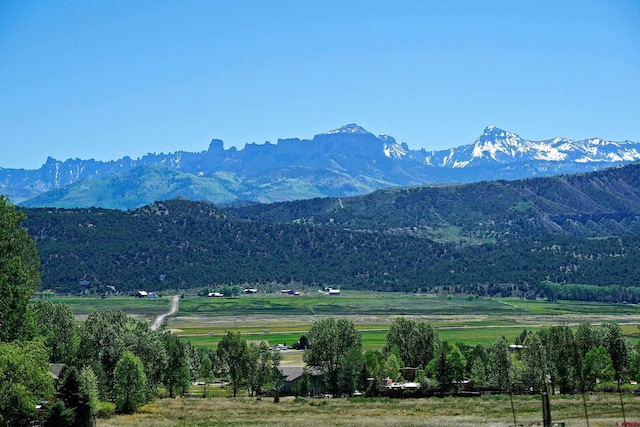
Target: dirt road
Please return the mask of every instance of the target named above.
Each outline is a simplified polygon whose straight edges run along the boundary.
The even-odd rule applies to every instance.
[[[173,315],[178,311],[179,307],[180,296],[175,294],[172,298],[169,312],[161,315],[157,317],[151,326],[151,330],[154,331],[158,330],[162,325],[167,316]]]

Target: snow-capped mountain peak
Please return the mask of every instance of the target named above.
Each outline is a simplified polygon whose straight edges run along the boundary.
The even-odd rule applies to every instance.
[[[345,125],[337,129],[331,130],[325,133],[325,134],[329,135],[334,134],[371,134],[369,132],[357,124],[354,123],[352,124]]]
[[[427,164],[439,165],[454,168],[464,168],[481,165],[502,164],[510,164],[524,162],[548,162],[559,163],[563,162],[601,164],[635,161],[640,160],[636,143],[628,144],[603,140],[602,138],[593,138],[575,141],[560,137],[543,141],[534,141],[523,139],[519,135],[499,128],[495,126],[487,126],[473,144],[466,145],[451,149],[434,152],[424,159]]]

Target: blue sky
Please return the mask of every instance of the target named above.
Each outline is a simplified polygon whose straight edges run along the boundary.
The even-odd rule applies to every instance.
[[[496,125],[533,141],[561,136],[576,139],[598,136],[610,140],[640,140],[640,1],[545,1],[234,1],[64,1],[3,0],[0,4],[0,167],[35,169],[44,163],[48,155],[62,161],[71,158],[111,160],[128,155],[135,158],[150,152],[204,151],[212,138],[222,139],[227,147],[294,137],[307,138],[354,121],[377,135],[388,134],[412,148],[443,149],[473,142],[487,125]]]

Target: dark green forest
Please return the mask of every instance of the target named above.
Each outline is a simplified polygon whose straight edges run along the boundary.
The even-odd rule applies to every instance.
[[[640,289],[636,288],[640,264],[640,238],[635,235],[595,239],[562,235],[550,235],[527,239],[508,239],[476,245],[459,242],[439,243],[426,238],[371,231],[352,231],[334,227],[242,221],[207,203],[173,200],[158,203],[133,211],[94,209],[28,209],[25,225],[36,242],[42,263],[43,276],[41,289],[53,289],[60,292],[79,293],[89,281],[93,292],[102,292],[112,285],[120,291],[179,289],[233,285],[294,284],[308,286],[339,286],[345,289],[412,292],[438,292],[488,295],[547,296],[549,282],[604,289],[605,292],[574,292],[576,299],[638,302]]]
[[[429,237],[439,241],[463,241],[470,243],[518,239],[551,235],[566,235],[580,237],[601,237],[640,233],[640,165],[635,164],[586,174],[507,181],[496,181],[459,185],[425,186],[381,190],[367,195],[347,198],[324,198],[287,202],[229,207],[228,211],[238,218],[273,223],[301,223],[359,230],[372,230],[396,234],[404,234]]]

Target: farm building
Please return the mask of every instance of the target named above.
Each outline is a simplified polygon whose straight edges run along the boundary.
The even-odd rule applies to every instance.
[[[138,291],[135,296],[137,298],[146,298],[150,295],[145,291]]]

